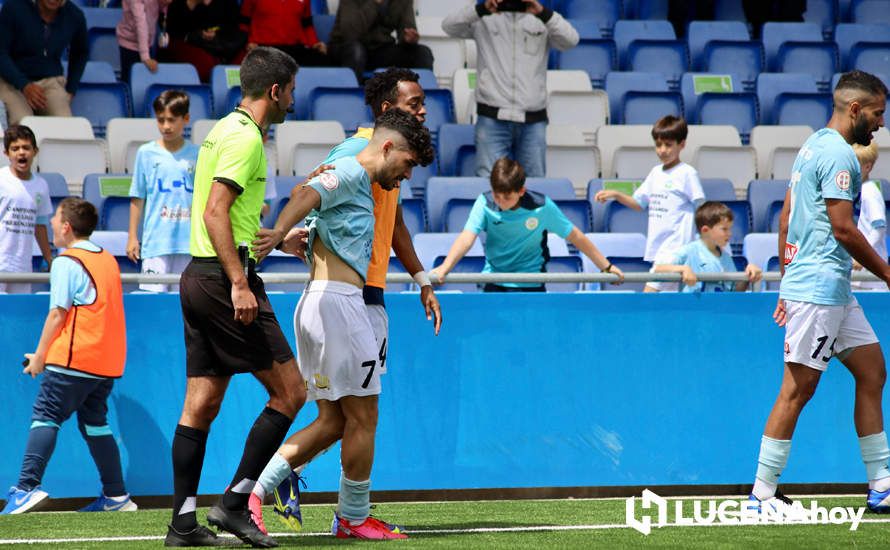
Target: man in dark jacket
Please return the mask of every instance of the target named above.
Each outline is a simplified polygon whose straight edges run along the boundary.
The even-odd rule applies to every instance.
[[[64,0],[7,0],[0,11],[0,100],[6,104],[10,124],[16,124],[27,115],[71,116],[70,101],[76,92],[88,58],[88,43],[85,16],[78,6]],[[66,79],[61,62],[63,52],[68,49],[68,74]]]

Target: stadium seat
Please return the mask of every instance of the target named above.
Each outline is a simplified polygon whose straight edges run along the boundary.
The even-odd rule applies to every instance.
[[[625,146],[644,147],[650,147],[654,157],[654,148],[651,136],[651,126],[643,125],[620,125],[615,123],[598,128],[596,135],[596,141],[601,157],[602,166],[601,170],[604,178],[614,177],[614,167],[613,158],[617,149]]]
[[[81,84],[92,84],[117,83],[117,78],[114,69],[111,64],[105,61],[87,61],[81,80]],[[63,61],[63,72],[67,74],[68,61]]]
[[[553,255],[552,253],[545,267],[547,273],[583,273],[583,268],[582,261],[580,257],[573,255]],[[546,292],[575,292],[581,289],[583,283],[545,283]]]
[[[130,197],[107,197],[100,212],[100,220],[99,227],[104,230],[115,231],[128,231],[130,214]]]
[[[780,180],[759,179],[751,181],[747,189],[747,200],[751,206],[752,220],[752,227],[754,232],[768,232],[769,222],[769,209],[772,204],[777,201],[783,201],[788,187],[788,179]]]
[[[743,88],[740,77],[736,75],[727,75],[687,72],[681,77],[680,88],[683,98],[685,118],[689,122],[699,120],[698,102],[702,94],[709,93],[717,94],[722,93],[726,94],[742,92]]]
[[[750,92],[728,93],[712,93],[708,92],[701,95],[698,99],[698,105],[699,113],[696,122],[703,125],[731,125],[737,128],[743,144],[747,144],[752,130],[759,120],[759,112],[756,94]]]
[[[603,33],[599,21],[592,19],[584,19],[577,18],[568,21],[578,33],[580,40],[601,39],[603,38]],[[551,54],[555,52],[551,49]],[[551,56],[551,61],[553,61],[552,54]]]
[[[204,84],[188,84],[190,85],[179,84],[172,86],[165,83],[156,83],[148,86],[144,91],[144,104],[142,108],[142,116],[147,117],[154,117],[154,110],[152,104],[157,97],[166,90],[173,89],[179,90],[185,92],[189,97],[189,108],[190,120],[209,119],[215,118],[214,113],[213,100],[211,90],[209,86]]]
[[[419,16],[415,18],[418,31],[420,35],[420,43],[429,47],[433,54],[434,61],[433,70],[438,81],[442,83],[442,87],[450,89],[453,76],[456,70],[466,68],[475,68],[475,63],[470,61],[471,56],[475,60],[475,41],[447,36],[442,27],[442,17]]]
[[[100,215],[98,229],[104,231],[127,231],[129,226],[129,189],[132,177],[126,174],[106,174],[92,173],[85,176],[83,183],[83,197],[94,205]],[[123,255],[126,255],[124,243]]]
[[[723,202],[733,213],[733,217],[732,234],[730,240],[731,249],[735,255],[742,253],[742,245],[744,237],[751,232],[752,223],[751,222],[751,206],[747,200],[731,200]]]
[[[827,40],[831,39],[835,26],[838,21],[838,4],[837,0],[807,0],[806,5],[806,9],[803,15],[804,22],[818,24],[822,31],[823,38]]]
[[[475,69],[459,69],[453,74],[452,86],[452,90],[454,102],[456,122],[460,124],[470,124],[475,122],[476,110],[475,94],[474,93],[476,81],[476,73]]]
[[[629,70],[630,64],[629,52],[631,43],[637,40],[675,40],[676,36],[672,25],[666,20],[657,21],[653,20],[620,20],[615,23],[613,36],[617,48],[619,67],[623,70]]]
[[[118,82],[110,83],[82,83],[81,83],[71,101],[71,109],[73,115],[87,118],[93,127],[94,133],[97,137],[105,137],[107,124],[111,118],[124,118],[132,116],[132,112],[129,97],[129,88],[126,84]]]
[[[779,200],[771,203],[768,210],[768,224],[767,231],[778,233],[779,231],[781,219],[781,212],[784,205],[784,200]]]
[[[689,70],[689,55],[686,42],[679,40],[657,40],[645,39],[643,40],[635,40],[630,43],[627,54],[627,69],[632,71],[651,72],[657,72],[662,74],[671,89],[679,89],[681,75]]]
[[[446,202],[443,213],[443,223],[442,230],[448,232],[459,233],[463,230],[469,217],[469,214],[477,198],[451,198]]]
[[[627,92],[624,97],[624,105],[622,115],[622,121],[626,124],[646,124],[651,125],[664,116],[671,115],[682,117],[684,110],[682,96],[679,92],[672,92],[640,91],[633,90]]]
[[[429,167],[417,166],[413,168],[411,178],[402,182],[402,186],[407,186],[412,193],[414,197],[420,198],[424,198],[423,193],[425,192],[428,180],[438,174],[438,167],[435,157]]]
[[[137,148],[144,143],[158,139],[159,133],[156,120],[152,118],[114,118],[109,120],[106,132],[106,140],[108,148],[111,173],[131,172],[133,167],[127,162],[128,149]],[[196,125],[198,121],[192,124]]]
[[[418,83],[425,91],[438,89],[439,85],[437,80],[433,71],[429,69],[419,68],[411,68],[411,70],[419,76]],[[389,68],[381,67],[374,70],[375,74],[384,72]]]
[[[668,0],[626,0],[624,3],[624,17],[628,19],[649,19],[666,20],[668,17]]]
[[[145,114],[145,106],[152,100],[146,101],[146,90],[154,84],[162,84],[169,88],[177,88],[187,85],[201,85],[197,71],[193,65],[186,63],[159,63],[157,71],[153,73],[143,63],[135,63],[131,69],[131,89],[134,111]],[[199,118],[212,118],[212,116],[198,116],[190,109],[192,117]],[[209,107],[212,113],[212,103]]]
[[[833,103],[832,94],[828,93],[782,92],[776,96],[773,108],[773,123],[780,125],[807,125],[814,128],[821,128],[825,126],[830,118],[833,110]]]
[[[327,44],[329,42],[330,34],[334,25],[336,17],[335,15],[315,13],[313,15],[313,25],[316,31],[316,34],[319,40]]]
[[[407,273],[407,271],[399,259],[394,254],[390,256],[387,273]],[[412,290],[414,284],[406,283],[387,283],[386,288],[386,292],[403,292]]]
[[[277,126],[275,140],[275,147],[278,164],[278,172],[283,175],[305,175],[312,171],[321,162],[326,158],[330,150],[346,138],[343,128],[336,120],[318,120],[316,121],[287,121]]]
[[[627,94],[631,91],[658,92],[668,92],[668,86],[661,73],[619,72],[610,72],[606,77],[605,87],[608,95],[611,117],[611,124],[624,124],[625,101]],[[646,104],[648,98],[642,97],[640,102]]]
[[[783,72],[779,68],[779,52],[782,45],[787,42],[821,42],[823,39],[821,26],[813,23],[799,22],[777,22],[771,21],[763,24],[762,31],[762,40],[766,57],[766,66],[768,71],[775,72]]]
[[[654,166],[661,164],[652,145],[645,146],[622,146],[617,148],[614,153],[612,166],[613,172],[611,176],[619,179],[642,180],[647,176]]]
[[[875,22],[869,23],[841,23],[836,26],[835,33],[835,40],[839,48],[840,60],[840,64],[843,70],[847,70],[851,65],[849,61],[849,55],[854,45],[860,42],[890,42],[890,24],[883,24]]]
[[[457,262],[450,273],[481,273],[485,264],[485,256],[480,254],[474,255],[468,254]],[[437,291],[455,292],[455,291],[472,293],[481,292],[478,283],[445,283],[437,288]],[[433,263],[429,264],[432,267],[437,267],[443,263],[448,253],[437,256],[433,259]]]
[[[776,61],[776,72],[789,72],[806,73],[813,76],[819,89],[824,92],[828,90],[833,74],[839,70],[839,57],[837,45],[833,42],[807,42],[787,41],[780,46]]]
[[[414,235],[420,233],[427,231],[423,200],[414,198],[404,199],[401,202],[402,213],[404,222],[410,234]]]
[[[747,42],[751,39],[746,24],[740,21],[691,21],[688,26],[687,37],[691,63],[693,70],[703,70],[705,65],[704,54],[707,44],[714,40]]]
[[[786,177],[790,177],[792,171],[793,165],[800,150],[800,147],[777,147],[772,152],[769,163],[768,172],[760,175],[774,179]]]
[[[778,173],[780,178],[788,177],[791,173],[782,173],[783,168],[777,172],[774,168],[780,159],[773,156],[776,150],[781,148],[783,152],[780,157],[785,156],[784,151],[791,149],[798,150],[814,130],[808,126],[784,126],[762,125],[756,127],[752,130],[750,143],[757,153],[758,165],[757,171],[761,178],[767,179]],[[779,164],[781,168],[786,164]]]
[[[261,278],[263,273],[286,273],[290,274],[309,273],[309,267],[307,263],[298,258],[280,251],[274,250],[257,266],[257,270]],[[270,291],[285,292],[302,292],[306,285],[302,283],[265,283],[266,289]]]
[[[737,147],[741,146],[741,140],[738,131],[734,126],[726,125],[700,125],[694,124],[688,126],[688,136],[686,141],[686,145],[680,154],[681,160],[696,167],[694,161],[701,146],[712,146]]]
[[[776,259],[778,247],[778,235],[775,233],[750,233],[743,239],[743,254],[748,262],[756,265],[761,268],[764,272],[769,271],[772,266],[772,271],[777,271],[778,263],[773,266],[770,265],[770,259]]]
[[[235,87],[240,88],[239,65],[225,65],[221,64],[213,67],[211,74],[211,86],[214,103],[213,109],[219,118],[231,111],[226,102],[229,90]]]
[[[850,52],[849,61],[849,70],[856,69],[875,74],[890,74],[890,40],[883,42],[861,42],[854,44]]]
[[[611,36],[613,29],[621,16],[621,0],[563,0],[562,9],[562,15],[567,18],[572,19],[579,19],[596,20],[600,26],[601,31],[605,37]]]
[[[301,67],[296,77],[294,92],[294,111],[292,118],[299,120],[305,120],[310,118],[310,97],[314,89],[322,86],[328,88],[356,88],[358,84],[354,73],[350,69],[342,67]],[[323,116],[320,118],[333,118]],[[372,120],[371,117],[365,120]],[[364,96],[362,92],[362,101]]]
[[[587,232],[592,230],[592,217],[590,205],[588,201],[583,199],[564,199],[554,201],[566,217],[582,232]]]
[[[547,127],[546,173],[547,177],[558,177],[567,178],[581,193],[591,176],[598,177],[601,173],[599,152],[597,148],[589,145],[588,140],[580,128],[555,125],[551,124]]]
[[[100,61],[108,63],[113,69],[116,74],[120,75],[120,52],[115,30],[114,28],[94,28],[88,30],[88,59],[92,61]]]
[[[472,177],[476,175],[476,150],[475,143],[471,144],[465,144],[460,146],[457,151],[455,163],[456,167],[454,176],[465,177]]]
[[[432,17],[445,17],[463,5],[473,4],[472,0],[458,0],[448,3],[444,3],[439,0],[415,0],[414,5],[417,14],[421,16]]]
[[[548,92],[560,91],[583,92],[589,92],[593,90],[589,76],[584,70],[556,69],[551,69],[546,72],[546,84]]]
[[[740,0],[714,0],[714,19],[721,21],[746,21],[746,17]]]
[[[592,229],[594,233],[604,233],[604,222],[606,205],[595,201],[594,198],[597,192],[603,189],[604,182],[613,181],[597,178],[593,178],[588,183],[586,194],[585,196],[591,208],[592,220]],[[633,184],[628,185],[632,188]]]
[[[453,98],[450,90],[446,89],[431,89],[425,88],[425,106],[427,110],[425,124],[435,138],[441,125],[455,122]]]
[[[637,233],[648,234],[648,215],[646,211],[638,211],[624,206],[616,201],[610,201],[605,208],[604,228],[606,232],[629,233]]]
[[[743,85],[747,91],[753,90],[758,76],[764,69],[764,56],[762,42],[755,41],[711,40],[706,44],[703,56],[704,61],[701,70],[708,73],[738,74],[741,79]]]
[[[711,201],[719,201],[723,202],[736,200],[736,193],[733,186],[732,181],[727,178],[703,178],[700,181],[706,200]]]
[[[459,175],[458,152],[461,147],[467,145],[472,146],[475,150],[475,126],[470,124],[444,124],[440,127],[437,146],[438,151],[438,163],[440,170],[442,176],[452,176]]]
[[[756,152],[749,146],[728,147],[716,146],[702,146],[696,154],[695,160],[691,163],[697,170],[700,178],[727,177],[733,181],[733,185],[739,195],[746,190],[749,181],[756,178]]]
[[[320,86],[312,90],[309,100],[309,120],[337,120],[347,132],[353,132],[361,125],[373,120],[373,115],[370,108],[364,103],[364,91],[360,88],[336,88]]]
[[[72,191],[78,189],[85,176],[91,173],[105,173],[108,169],[107,154],[104,141],[96,139],[64,139],[46,138],[39,141],[40,151],[37,158],[37,172],[57,172],[63,174],[65,178],[73,187]]]
[[[65,180],[63,175],[59,173],[49,172],[44,172],[36,174],[47,182],[50,198],[63,198],[69,196],[69,191],[67,183]]]
[[[798,73],[761,73],[757,79],[757,93],[762,123],[775,124],[776,118],[774,111],[774,104],[778,95],[785,92],[806,93],[814,93],[818,92],[814,77],[808,74]],[[815,127],[824,127],[824,121]]]
[[[85,17],[87,29],[99,28],[110,29],[115,29],[122,16],[122,8],[98,7],[82,7],[81,9]]]
[[[424,266],[428,269],[435,266],[435,260],[439,257],[445,257],[459,233],[418,233],[413,236],[413,242],[418,258]],[[469,256],[484,256],[484,252],[482,244],[477,238],[467,254]]]
[[[620,269],[625,273],[645,273],[650,271],[652,267],[651,262],[646,261],[641,257],[607,256],[607,259],[614,265]],[[600,290],[605,291],[626,291],[642,292],[646,283],[634,283],[626,282],[619,285],[606,284],[600,285]]]
[[[609,99],[606,93],[602,90],[573,91],[561,90],[549,90],[547,112],[550,125],[573,125],[581,128],[590,145],[594,142],[596,129],[608,123],[609,117]]]
[[[542,178],[536,177],[528,177],[525,186],[528,191],[532,191],[544,194],[554,200],[570,200],[575,199],[576,195],[572,181],[564,177],[546,177]]]
[[[83,117],[76,116],[72,117],[37,116],[31,115],[23,118],[19,124],[27,126],[34,132],[39,147],[40,142],[45,138],[64,139],[92,139],[95,137],[89,120]]]
[[[603,255],[607,257],[644,257],[646,246],[646,235],[641,233],[623,233],[613,232],[611,233],[587,233],[586,237],[591,240]]]
[[[890,24],[890,12],[886,0],[851,0],[850,9],[851,20],[856,23],[877,23]]]
[[[217,119],[200,119],[196,120],[192,119],[192,126],[190,138],[193,143],[200,145],[218,121]]]
[[[578,45],[565,51],[558,51],[554,53],[554,68],[562,70],[582,70],[586,72],[590,81],[595,88],[603,88],[606,75],[610,72],[618,69],[616,43],[610,39],[581,39]]]
[[[490,185],[487,179],[474,177],[460,178],[430,177],[428,181],[425,192],[426,210],[429,228],[433,231],[442,231],[444,223],[444,209],[449,199],[456,198],[474,199],[480,194],[490,189]]]

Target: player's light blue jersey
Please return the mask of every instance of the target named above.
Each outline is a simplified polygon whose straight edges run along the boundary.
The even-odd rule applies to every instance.
[[[785,272],[780,289],[780,298],[824,305],[846,305],[852,300],[850,278],[852,261],[850,255],[834,238],[824,199],[837,199],[851,201],[859,194],[861,185],[859,163],[851,147],[835,129],[823,128],[809,137],[799,152],[793,166],[790,184],[791,204],[785,256]]]
[[[494,202],[492,192],[488,191],[478,197],[470,213],[464,230],[477,234],[486,232],[484,273],[525,273],[542,272],[549,255],[547,247],[547,232],[552,232],[565,239],[574,227],[551,199],[540,193],[528,191],[521,197],[517,208],[503,212]],[[539,286],[539,283],[497,283],[502,286],[520,287]]]
[[[334,169],[323,173],[306,184],[316,190],[322,198],[315,217],[309,224],[309,247],[306,258],[310,260],[314,238],[320,238],[326,247],[339,257],[365,280],[370,260],[374,235],[374,203],[371,193],[371,182],[367,173],[354,156],[340,158],[333,162]]]
[[[144,209],[141,257],[150,258],[165,255],[189,253],[191,214],[194,172],[200,146],[188,141],[176,152],[169,152],[155,141],[141,145],[138,151],[129,196],[145,200]]]
[[[736,268],[729,251],[724,249],[719,257],[714,255],[700,238],[683,246],[675,253],[673,261],[675,265],[688,265],[695,273],[710,273],[735,272]],[[735,281],[711,281],[707,282],[699,281],[695,286],[682,285],[682,292],[732,292],[735,288]]]

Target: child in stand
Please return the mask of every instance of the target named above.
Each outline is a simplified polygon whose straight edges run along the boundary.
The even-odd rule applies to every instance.
[[[878,158],[878,144],[873,139],[867,147],[855,143],[852,147],[860,163],[861,181],[862,181],[860,214],[857,228],[865,236],[869,243],[881,257],[886,259],[888,255],[886,240],[886,207],[879,180],[870,180],[870,174]],[[859,290],[888,291],[887,285],[881,281],[852,281],[852,289]],[[853,259],[853,271],[862,271],[862,266]]]

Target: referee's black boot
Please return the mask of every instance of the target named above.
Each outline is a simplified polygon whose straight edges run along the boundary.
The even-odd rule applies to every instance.
[[[172,525],[168,525],[168,531],[163,544],[167,547],[206,547],[231,546],[234,541],[230,541],[219,537],[212,531],[203,525],[199,525],[190,531],[182,533],[176,530]]]
[[[271,537],[263,533],[253,521],[250,513],[247,507],[237,510],[229,510],[220,502],[208,511],[207,520],[210,525],[233,534],[243,542],[257,548],[270,548],[277,547],[278,543]]]

